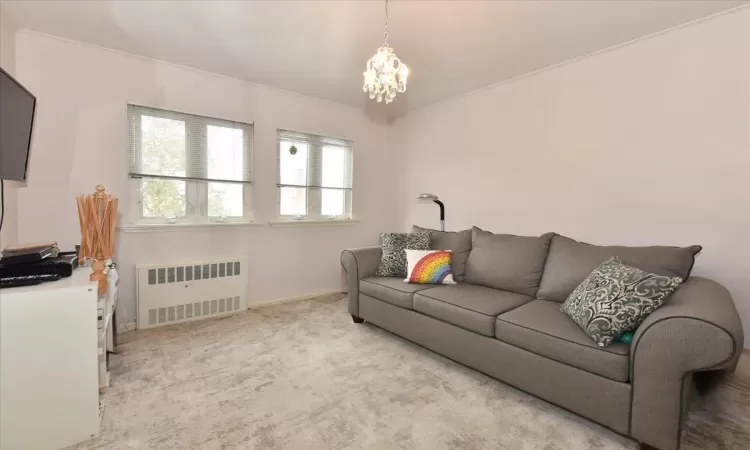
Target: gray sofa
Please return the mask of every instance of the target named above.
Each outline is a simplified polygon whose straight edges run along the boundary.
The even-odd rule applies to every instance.
[[[433,232],[433,248],[454,250],[453,269],[458,285],[409,285],[400,278],[375,277],[381,254],[380,247],[349,249],[342,252],[342,262],[347,274],[349,310],[355,322],[367,321],[447,357],[596,422],[640,442],[643,449],[679,450],[681,433],[695,381],[704,380],[725,370],[734,370],[743,348],[743,330],[733,301],[726,288],[706,278],[688,276],[700,247],[605,247],[589,245],[552,233],[538,237],[496,235],[477,229],[453,233]],[[589,273],[610,256],[619,256],[623,262],[648,271],[687,278],[677,291],[636,330],[631,346],[619,342],[600,349],[573,321],[559,310],[562,302]]]

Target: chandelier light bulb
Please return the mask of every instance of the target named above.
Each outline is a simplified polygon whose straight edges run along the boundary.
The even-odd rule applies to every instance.
[[[374,56],[367,61],[366,70],[363,74],[364,80],[363,91],[368,93],[370,99],[375,99],[380,102],[390,103],[395,98],[397,93],[401,93],[405,92],[409,73],[408,67],[398,58],[393,50],[388,44],[388,1],[386,0],[385,5],[385,42],[383,46],[379,48]]]

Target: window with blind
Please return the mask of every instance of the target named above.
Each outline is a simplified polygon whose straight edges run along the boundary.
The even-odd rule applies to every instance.
[[[352,189],[352,168],[353,154],[351,141],[283,130],[278,130],[278,144],[277,179],[279,215],[286,218],[302,220],[329,219],[351,219]]]
[[[253,125],[133,105],[128,105],[129,145],[129,174],[135,195],[131,195],[138,204],[131,207],[137,217],[132,218],[138,222],[214,222],[250,220],[250,202],[252,179]]]

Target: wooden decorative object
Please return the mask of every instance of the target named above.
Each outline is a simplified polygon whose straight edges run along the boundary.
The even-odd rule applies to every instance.
[[[92,272],[90,279],[98,282],[99,295],[105,294],[107,283],[105,269],[108,261],[112,259],[114,252],[115,237],[118,206],[118,198],[107,194],[103,185],[96,185],[96,192],[91,195],[77,197],[77,202],[81,232],[81,245],[79,253],[79,264],[83,264],[87,260],[92,260]]]

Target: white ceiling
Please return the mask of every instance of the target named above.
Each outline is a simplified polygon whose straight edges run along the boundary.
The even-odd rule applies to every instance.
[[[361,88],[365,62],[383,42],[384,1],[357,0],[345,1],[116,1],[106,0],[60,1],[2,0],[3,14],[20,27],[188,66],[351,105],[364,106],[371,102]],[[402,112],[489,85],[747,3],[743,1],[435,1],[390,0],[389,43],[411,70],[408,91],[388,107]]]

